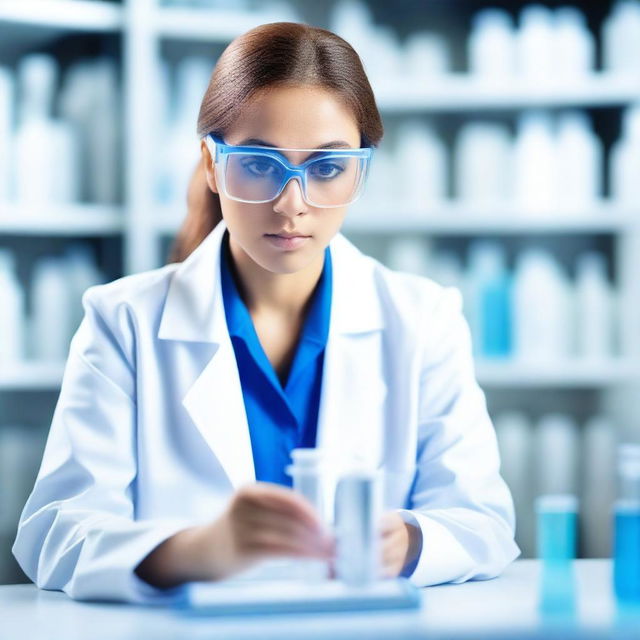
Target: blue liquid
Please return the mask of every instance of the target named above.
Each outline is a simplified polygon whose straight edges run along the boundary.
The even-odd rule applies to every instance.
[[[547,563],[567,562],[576,557],[576,543],[577,513],[572,511],[543,511],[538,513],[537,527],[538,557]]]
[[[614,560],[614,580],[615,594],[619,600],[640,603],[640,506],[635,508],[616,508],[615,515]]]

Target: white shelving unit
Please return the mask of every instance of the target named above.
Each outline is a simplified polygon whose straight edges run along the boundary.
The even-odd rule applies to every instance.
[[[122,236],[124,244],[123,274],[155,268],[161,264],[161,243],[178,228],[178,216],[153,202],[154,153],[150,114],[156,106],[148,84],[158,71],[165,42],[225,44],[254,25],[279,18],[271,14],[213,11],[160,7],[155,0],[125,0],[122,5],[78,0],[0,0],[0,34],[19,33],[27,44],[39,43],[68,32],[117,33],[122,37],[125,123],[125,202],[122,208],[79,206],[22,215],[17,205],[0,205],[0,234]],[[583,388],[605,389],[637,380],[640,357],[640,335],[632,340],[640,325],[633,274],[640,273],[640,211],[620,209],[615,203],[604,201],[587,212],[556,211],[546,216],[523,216],[515,206],[471,207],[464,203],[448,202],[432,210],[418,211],[405,208],[398,212],[398,203],[383,203],[367,210],[366,216],[356,210],[345,225],[345,232],[376,234],[421,233],[433,235],[506,234],[606,234],[615,237],[616,265],[626,309],[625,326],[635,347],[624,360],[586,365],[577,361],[550,368],[533,368],[513,363],[477,362],[479,381],[489,386]],[[410,113],[453,113],[545,107],[550,108],[624,106],[640,100],[640,85],[635,77],[618,77],[596,73],[577,83],[539,87],[518,83],[489,87],[461,74],[441,78],[424,89],[401,78],[382,86],[371,78],[383,116]],[[62,367],[29,365],[0,376],[0,389],[57,387]],[[3,46],[15,45],[10,36]],[[73,12],[59,10],[73,6]]]

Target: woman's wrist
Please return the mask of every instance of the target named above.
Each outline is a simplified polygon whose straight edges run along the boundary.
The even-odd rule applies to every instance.
[[[212,570],[210,558],[211,553],[207,553],[207,547],[213,548],[209,526],[200,525],[181,530],[157,546],[136,568],[136,574],[151,585],[161,588],[170,588],[189,581],[208,580],[215,578],[211,574]]]

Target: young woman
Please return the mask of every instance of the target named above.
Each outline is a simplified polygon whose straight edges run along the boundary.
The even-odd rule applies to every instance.
[[[89,289],[84,296],[85,317],[73,340],[40,472],[22,515],[13,551],[25,572],[40,588],[61,589],[73,597],[140,601],[159,598],[187,580],[219,580],[278,555],[332,559],[336,549],[325,519],[331,514],[331,484],[355,461],[384,471],[385,514],[379,525],[384,576],[406,575],[417,586],[495,577],[516,555],[512,498],[500,475],[496,440],[482,391],[475,380],[468,327],[462,315],[460,292],[425,278],[394,272],[362,253],[339,233],[349,206],[360,194],[384,128],[359,57],[347,42],[329,31],[292,22],[258,26],[232,42],[217,62],[198,115],[202,162],[190,188],[188,215],[169,265]],[[293,447],[318,447],[326,459],[327,514],[319,514],[291,488],[285,468]]]

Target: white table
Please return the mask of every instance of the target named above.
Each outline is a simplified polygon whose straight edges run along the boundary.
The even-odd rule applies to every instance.
[[[542,605],[540,567],[537,561],[524,560],[513,563],[498,579],[432,587],[422,589],[423,603],[420,611],[280,615],[216,618],[192,618],[166,608],[75,602],[62,593],[38,590],[32,585],[0,585],[0,639],[44,640],[107,639],[197,640],[201,638],[286,638],[307,639],[318,638],[367,640],[377,638],[396,640],[404,638],[536,638],[568,640],[574,638],[640,638],[640,611],[630,611],[617,607],[611,591],[611,562],[606,560],[580,560],[575,563],[574,581],[575,606],[572,614],[561,602],[560,613],[552,612],[563,595],[561,580],[554,579],[550,586],[559,591]]]

